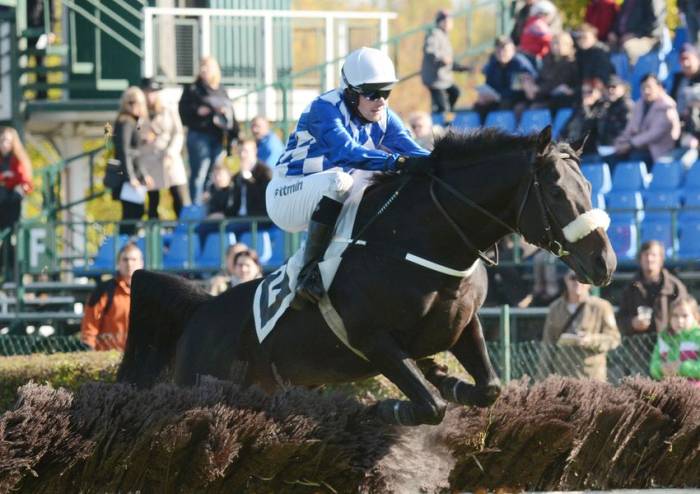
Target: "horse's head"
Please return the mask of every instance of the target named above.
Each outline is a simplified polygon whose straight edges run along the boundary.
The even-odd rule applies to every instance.
[[[579,157],[579,146],[551,142],[551,127],[546,127],[537,138],[533,168],[533,178],[530,182],[519,213],[519,229],[527,240],[555,254],[576,272],[581,281],[599,286],[609,284],[617,264],[617,259],[606,233],[610,220],[607,214],[599,209],[593,209],[591,199],[591,186],[581,172]]]

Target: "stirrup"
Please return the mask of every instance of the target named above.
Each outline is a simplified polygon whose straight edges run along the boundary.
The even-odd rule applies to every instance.
[[[300,310],[309,305],[317,305],[322,297],[325,295],[325,289],[323,286],[323,282],[317,262],[309,268],[297,281],[296,291],[295,296],[289,306],[296,310]]]

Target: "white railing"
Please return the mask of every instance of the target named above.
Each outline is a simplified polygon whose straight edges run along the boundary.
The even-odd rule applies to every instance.
[[[275,50],[273,20],[284,19],[293,19],[302,22],[314,21],[323,23],[324,41],[324,57],[314,63],[328,63],[325,74],[325,90],[332,89],[337,83],[337,68],[335,64],[329,63],[350,52],[350,42],[348,33],[348,23],[367,22],[378,23],[376,39],[386,51],[389,35],[389,21],[396,18],[398,14],[391,12],[300,11],[187,8],[147,7],[143,10],[144,18],[144,45],[143,74],[148,77],[157,76],[156,59],[162,50],[157,48],[163,41],[155,39],[155,25],[158,19],[173,19],[180,22],[193,23],[197,27],[194,31],[196,38],[192,40],[192,47],[197,51],[193,55],[197,60],[203,56],[211,55],[218,59],[217,53],[212,53],[212,20],[241,18],[260,19],[263,41],[262,60],[258,61],[262,66],[262,79],[256,81],[256,85],[274,83],[276,79],[275,62]],[[269,114],[274,112],[274,91],[269,90],[260,95],[257,104],[260,111]],[[168,39],[165,45],[169,50],[174,51],[176,40]],[[166,83],[175,83],[184,81],[172,76]]]

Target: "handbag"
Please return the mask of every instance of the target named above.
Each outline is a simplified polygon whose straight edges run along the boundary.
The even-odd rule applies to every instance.
[[[113,190],[118,189],[125,180],[123,171],[120,160],[114,159],[109,159],[107,162],[103,183],[105,187]]]

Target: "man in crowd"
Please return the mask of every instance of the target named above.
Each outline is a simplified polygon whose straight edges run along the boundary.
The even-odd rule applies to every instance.
[[[257,146],[257,159],[269,168],[274,167],[282,153],[284,152],[285,146],[275,132],[270,129],[269,121],[264,116],[255,116],[251,122],[251,130]]]
[[[664,248],[661,242],[653,240],[642,244],[638,258],[640,268],[634,279],[625,289],[622,295],[618,316],[618,323],[624,335],[632,335],[648,333],[655,334],[666,329],[669,323],[669,308],[671,303],[679,297],[687,294],[687,289],[681,281],[664,268]]]
[[[641,56],[647,53],[661,40],[666,18],[666,2],[662,0],[624,0],[621,6],[612,31],[608,34],[608,40],[610,45],[624,50],[632,67]]]
[[[700,83],[700,54],[695,46],[687,43],[683,45],[680,55],[680,60],[681,72],[675,74],[673,80],[670,95],[677,103],[677,109],[681,119],[685,119],[688,114],[687,93],[690,87],[696,84]]]
[[[615,72],[611,62],[609,50],[606,45],[598,41],[597,37],[598,29],[589,24],[583,23],[576,34],[576,41],[577,45],[576,58],[582,80],[599,79],[607,84],[611,75]]]
[[[528,101],[524,89],[524,78],[537,79],[537,70],[526,56],[518,53],[511,39],[507,36],[500,36],[496,39],[494,52],[483,69],[486,80],[486,84],[477,88],[478,98],[474,108],[482,114],[482,120],[488,112],[497,109],[515,109],[516,105],[523,105]]]
[[[135,271],[144,267],[142,251],[133,243],[128,243],[121,248],[118,254],[117,276],[104,282],[99,283],[88,299],[81,325],[81,340],[93,350],[124,350],[126,342],[128,329],[130,308],[130,289],[132,276]]]
[[[546,351],[545,373],[554,372],[560,374],[564,372],[571,373],[572,377],[585,377],[600,381],[607,381],[606,353],[620,345],[621,336],[618,330],[612,305],[607,301],[590,294],[590,285],[580,283],[572,270],[564,276],[565,288],[564,293],[550,305],[543,332],[543,343],[556,344],[562,347],[575,347],[575,350],[559,349]],[[556,365],[559,360],[563,365]]]
[[[433,113],[442,113],[448,110],[453,111],[457,100],[460,94],[460,90],[454,82],[453,71],[470,71],[470,67],[456,63],[453,58],[453,50],[448,36],[453,27],[453,20],[449,11],[441,10],[436,13],[435,26],[427,35],[424,42],[421,75],[423,83],[430,90]]]

